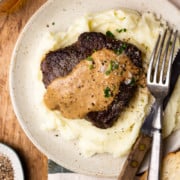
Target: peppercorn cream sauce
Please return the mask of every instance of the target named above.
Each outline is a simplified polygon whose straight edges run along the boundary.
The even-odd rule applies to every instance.
[[[139,68],[135,66],[129,58],[123,53],[120,55],[115,54],[112,50],[103,49],[95,52],[89,57],[81,61],[74,68],[70,74],[64,77],[60,77],[54,80],[47,88],[47,90],[44,96],[44,101],[46,105],[49,109],[56,110],[54,109],[60,110],[61,114],[65,117],[70,119],[81,118],[85,117],[88,112],[95,111],[101,111],[106,109],[112,102],[114,98],[119,92],[119,87],[122,82],[129,83],[131,82],[132,77],[137,79],[139,74]]]

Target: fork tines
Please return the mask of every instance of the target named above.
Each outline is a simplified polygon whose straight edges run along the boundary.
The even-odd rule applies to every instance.
[[[147,75],[147,79],[148,83],[159,83],[163,85],[164,84],[168,85],[169,83],[169,78],[171,73],[171,69],[170,67],[172,63],[173,59],[174,52],[175,48],[176,40],[178,34],[178,30],[174,31],[171,29],[166,29],[163,34],[164,35],[159,34],[156,44],[151,57]],[[168,63],[167,61],[166,63],[166,59],[169,59]]]

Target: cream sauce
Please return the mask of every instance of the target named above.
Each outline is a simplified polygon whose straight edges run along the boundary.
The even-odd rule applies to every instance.
[[[119,87],[121,82],[130,83],[132,79],[139,79],[139,70],[125,54],[117,55],[112,51],[107,49],[103,49],[93,53],[92,55],[86,59],[82,60],[79,64],[75,66],[72,72],[68,75],[64,77],[60,77],[54,80],[47,88],[44,98],[45,103],[49,109],[57,109],[61,112],[64,117],[71,119],[79,118],[83,118],[88,112],[95,111],[99,111],[106,110],[107,106],[111,104],[114,98],[119,92]]]

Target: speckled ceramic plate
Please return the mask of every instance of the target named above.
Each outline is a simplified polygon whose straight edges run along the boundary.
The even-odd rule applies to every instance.
[[[22,166],[20,161],[17,155],[13,149],[12,149],[8,146],[4,144],[0,143],[0,155],[2,155],[6,157],[10,160],[12,167],[14,171],[14,180],[24,180],[24,176]]]
[[[75,143],[64,141],[61,137],[57,138],[48,132],[42,131],[41,126],[46,115],[46,114],[41,113],[40,109],[37,104],[36,99],[37,93],[33,78],[32,67],[33,60],[39,58],[39,52],[43,47],[44,42],[43,38],[50,31],[54,32],[59,31],[65,31],[75,19],[87,13],[100,12],[109,9],[123,7],[141,11],[148,11],[155,12],[156,14],[161,16],[172,24],[175,24],[179,30],[180,28],[180,11],[167,1],[165,0],[153,0],[149,1],[145,0],[98,0],[53,0],[48,2],[43,6],[42,6],[36,14],[32,17],[23,30],[18,40],[12,57],[12,61],[10,71],[10,92],[13,105],[15,112],[20,123],[29,138],[37,147],[40,150],[51,159],[65,167],[73,171],[86,174],[110,177],[118,175],[121,168],[121,166],[125,159],[119,158],[114,158],[110,155],[104,154],[94,156],[90,158],[84,158],[80,155]]]

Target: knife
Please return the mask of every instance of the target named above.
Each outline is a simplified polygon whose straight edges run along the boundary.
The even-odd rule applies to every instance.
[[[126,160],[122,168],[122,170],[118,178],[118,180],[134,180],[140,166],[145,156],[151,145],[152,138],[151,136],[152,124],[153,118],[157,104],[154,101],[154,104],[152,106],[150,111],[143,124],[140,131],[140,134],[133,146],[131,151]],[[173,62],[172,67],[172,71],[170,82],[170,88],[168,94],[164,100],[163,105],[163,110],[164,110],[169,100],[174,89],[176,83],[180,74],[180,48]]]

